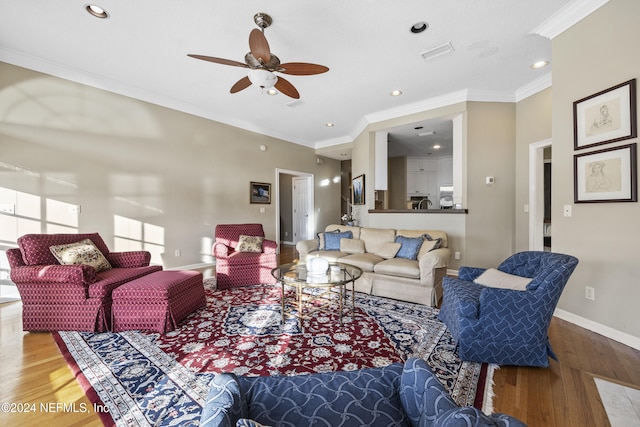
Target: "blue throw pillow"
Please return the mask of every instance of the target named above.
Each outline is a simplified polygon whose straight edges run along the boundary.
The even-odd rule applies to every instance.
[[[411,238],[403,236],[396,236],[395,242],[401,244],[400,248],[396,255],[397,258],[402,258],[412,260],[416,260],[421,246],[423,242],[423,237]]]
[[[349,238],[349,239],[353,238],[353,234],[350,230],[345,232],[329,233],[325,233],[325,250],[330,251],[340,251],[340,239],[345,238]]]

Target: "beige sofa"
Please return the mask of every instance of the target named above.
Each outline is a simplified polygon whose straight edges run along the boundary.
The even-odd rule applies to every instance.
[[[432,306],[436,306],[442,297],[442,279],[445,274],[450,254],[446,232],[437,230],[404,230],[352,227],[334,224],[326,227],[325,233],[319,233],[317,239],[300,241],[296,246],[301,261],[305,262],[311,257],[322,257],[331,262],[339,262],[357,266],[363,270],[363,274],[356,282],[355,290],[364,293]],[[426,234],[433,240],[424,242],[415,260],[396,257],[394,251],[399,245],[394,243],[397,235],[412,238],[424,236]],[[320,245],[324,245],[325,234],[337,231],[343,232],[352,231],[353,239],[341,238],[339,250],[321,250]],[[439,238],[439,248],[431,249]],[[335,244],[335,236],[330,236],[333,243]]]

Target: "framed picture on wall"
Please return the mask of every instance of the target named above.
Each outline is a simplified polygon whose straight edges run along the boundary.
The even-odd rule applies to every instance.
[[[250,182],[250,204],[271,204],[271,183]]]
[[[594,146],[633,138],[637,137],[636,96],[636,80],[633,79],[584,98],[573,103],[574,137],[574,149],[581,149]]]
[[[357,177],[352,180],[353,196],[353,205],[365,205],[365,176],[364,174]]]
[[[615,147],[592,152],[574,155],[574,203],[600,202],[637,202],[637,164],[636,143],[628,145]]]

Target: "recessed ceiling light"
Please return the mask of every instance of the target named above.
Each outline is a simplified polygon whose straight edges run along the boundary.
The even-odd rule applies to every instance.
[[[95,17],[99,18],[104,19],[109,17],[108,13],[102,8],[96,5],[92,4],[87,4],[89,5],[84,6],[88,13],[89,13]]]
[[[326,123],[325,126],[328,127],[334,127],[335,125],[334,123],[328,122],[330,123]]]
[[[438,144],[436,144],[432,147],[435,149],[439,149],[442,147]]]
[[[389,94],[392,96],[398,96],[402,95],[402,91],[398,90],[394,90]]]
[[[428,136],[433,135],[437,132],[433,131],[426,131],[424,132],[418,133],[417,136]]]
[[[424,21],[421,21],[416,23],[411,27],[410,31],[415,34],[420,33],[424,31],[429,27],[428,23]]]
[[[546,60],[542,60],[537,62],[531,65],[531,68],[536,69],[542,68],[548,65],[549,63],[550,62]]]

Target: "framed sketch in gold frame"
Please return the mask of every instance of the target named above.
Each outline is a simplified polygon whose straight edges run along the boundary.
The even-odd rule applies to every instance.
[[[637,202],[637,162],[636,143],[622,146],[613,147],[596,151],[574,155],[574,203],[602,202]]]
[[[573,104],[574,136],[574,149],[581,149],[594,146],[633,138],[637,137],[636,94],[636,78],[576,101]]]
[[[250,204],[271,204],[271,183],[250,182]]]

